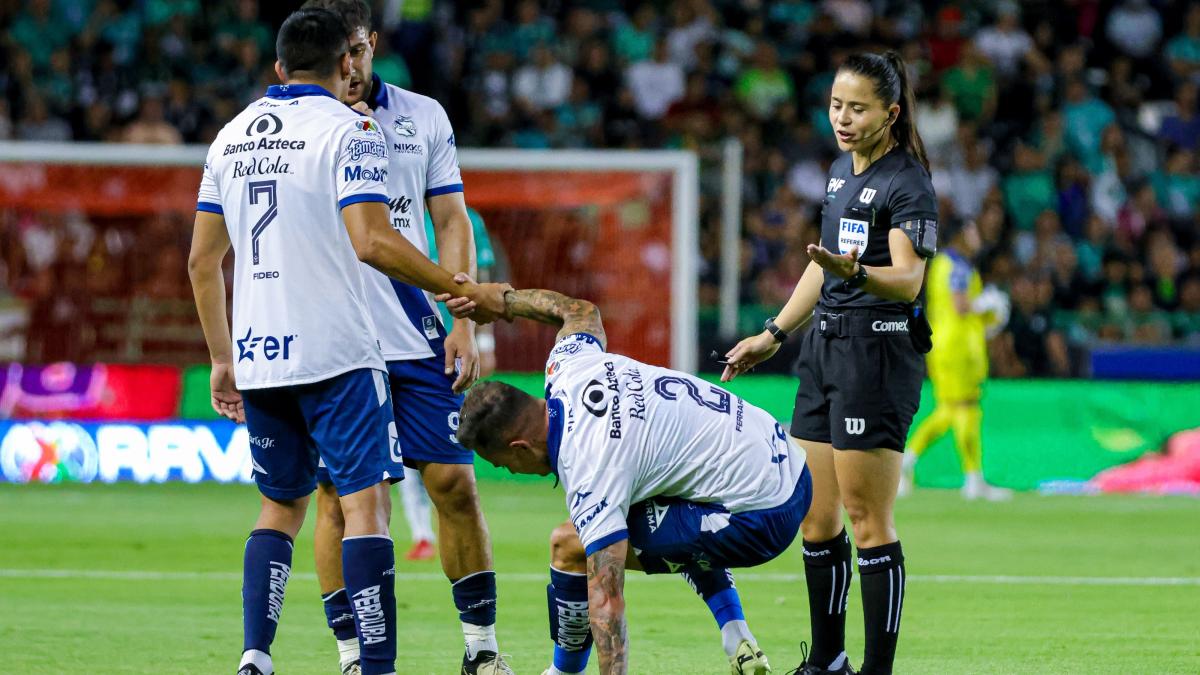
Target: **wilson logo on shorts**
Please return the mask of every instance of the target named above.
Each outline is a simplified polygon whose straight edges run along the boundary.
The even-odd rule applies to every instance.
[[[846,432],[852,435],[861,435],[865,430],[865,418],[845,418]]]

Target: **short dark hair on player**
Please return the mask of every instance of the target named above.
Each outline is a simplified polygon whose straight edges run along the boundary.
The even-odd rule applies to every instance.
[[[348,37],[350,31],[341,17],[335,13],[325,9],[315,8],[302,8],[289,16],[280,28],[276,43],[277,57],[285,73],[310,72],[322,76],[331,75],[343,56],[349,52]]]
[[[487,381],[478,384],[471,388],[467,394],[461,409],[457,439],[464,448],[484,451],[501,448],[521,435],[527,422],[540,408],[536,399],[517,388],[501,382]]]
[[[308,0],[302,7],[307,8],[319,8],[329,10],[340,16],[349,29],[348,33],[360,27],[365,28],[369,34],[372,27],[372,12],[369,3],[365,0]]]

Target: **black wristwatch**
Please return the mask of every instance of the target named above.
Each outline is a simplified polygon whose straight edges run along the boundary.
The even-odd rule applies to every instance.
[[[776,341],[780,343],[784,342],[790,334],[777,326],[774,320],[777,317],[771,317],[766,320],[764,324],[764,329],[769,332]]]
[[[844,287],[851,289],[860,288],[867,282],[868,276],[865,266],[858,262],[858,271],[851,276],[845,279],[843,283]]]

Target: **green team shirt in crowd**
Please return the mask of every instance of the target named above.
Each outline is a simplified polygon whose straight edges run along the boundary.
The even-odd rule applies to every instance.
[[[489,269],[495,265],[495,254],[482,216],[474,209],[468,206],[467,211],[472,227],[476,250],[477,266],[479,270]],[[437,264],[439,258],[436,239],[431,218],[427,210],[424,223],[429,247],[429,258]],[[442,302],[437,305],[445,327],[449,331],[452,326],[452,318]]]

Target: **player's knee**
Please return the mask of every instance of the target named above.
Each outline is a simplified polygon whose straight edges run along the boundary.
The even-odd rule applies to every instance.
[[[586,571],[586,557],[583,547],[573,526],[569,523],[563,523],[556,527],[552,532],[550,537],[551,565],[560,571],[580,573]]]
[[[387,534],[391,508],[389,485],[381,483],[343,497],[341,501],[344,518],[346,536],[365,534]]]
[[[856,544],[860,547],[870,547],[887,543],[895,539],[894,525],[890,511],[879,507],[868,499],[863,499],[848,497],[845,501],[846,512],[850,519]]]
[[[318,522],[340,528],[344,526],[344,517],[340,500],[334,487],[330,484],[318,484],[316,493],[317,513]]]
[[[431,500],[437,508],[439,513],[445,517],[453,518],[457,515],[473,514],[478,511],[478,497],[473,473],[469,465],[446,465],[435,470],[426,470],[422,477]]]

